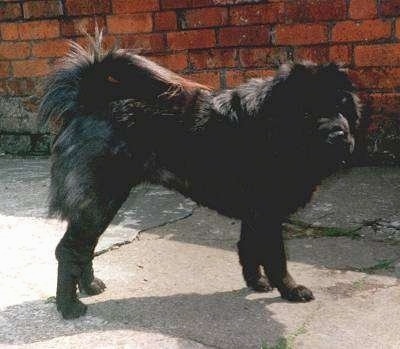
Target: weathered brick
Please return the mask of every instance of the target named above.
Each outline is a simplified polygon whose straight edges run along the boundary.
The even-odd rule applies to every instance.
[[[354,70],[349,71],[350,76],[359,88],[364,89],[375,89],[392,90],[400,87],[400,68],[390,68],[387,67],[383,68],[365,68]]]
[[[61,35],[65,37],[72,37],[82,35],[86,32],[90,34],[94,34],[96,25],[100,28],[104,28],[106,25],[105,19],[102,17],[96,16],[94,17],[70,18],[66,18],[61,21]]]
[[[264,69],[258,69],[256,70],[230,70],[226,71],[226,86],[227,88],[231,88],[241,84],[247,81],[252,78],[263,78],[272,77],[276,74],[274,70]]]
[[[121,41],[122,47],[133,49],[135,49],[142,53],[151,52],[160,52],[165,50],[165,42],[163,34],[157,33],[153,33],[149,34],[130,34],[122,36]]]
[[[0,59],[22,59],[27,58],[30,54],[30,47],[29,43],[25,42],[2,42],[4,43],[0,43]]]
[[[9,77],[10,71],[10,62],[1,62],[0,60],[0,78],[5,78]]]
[[[1,36],[2,40],[16,40],[19,38],[18,27],[17,23],[2,23],[0,24],[0,28]]]
[[[377,15],[377,1],[375,0],[351,0],[349,10],[349,14],[350,18],[355,19],[371,19],[376,17]]]
[[[219,89],[220,87],[220,77],[219,72],[196,72],[198,73],[193,73],[186,75],[186,79],[187,78],[196,82],[212,88],[215,89]]]
[[[163,66],[176,72],[180,72],[186,69],[188,65],[188,58],[186,53],[180,52],[176,52],[178,53],[170,54],[166,54],[154,56],[149,56],[150,59],[155,62]]]
[[[203,29],[201,30],[193,30],[177,32],[172,32],[167,34],[168,47],[173,50],[191,49],[200,48],[205,48],[214,47],[216,43],[215,33],[214,30],[208,29]]]
[[[15,77],[19,78],[24,77],[35,77],[47,75],[49,73],[50,69],[49,61],[46,59],[38,59],[34,60],[13,61],[12,64],[14,78]]]
[[[185,11],[184,16],[184,20],[182,26],[185,28],[197,28],[219,26],[225,26],[228,22],[228,9],[219,7],[215,7],[213,8],[196,9]]]
[[[18,3],[12,3],[0,2],[0,21],[8,20],[12,20],[20,18],[22,16],[21,5]]]
[[[275,31],[275,43],[279,45],[306,45],[324,43],[328,41],[328,30],[327,25],[318,23],[316,24],[309,23],[311,24],[280,24],[276,26]]]
[[[60,26],[58,20],[43,20],[41,21],[34,21],[19,23],[18,26],[19,37],[23,40],[38,39],[55,38],[60,36]]]
[[[380,14],[384,16],[392,17],[393,16],[399,16],[400,14],[400,0],[381,0],[380,10]]]
[[[400,66],[400,44],[380,44],[378,45],[368,45],[356,46],[354,50],[355,64],[358,66],[374,66],[378,67],[383,66]]]
[[[287,61],[288,58],[287,53],[285,48],[245,48],[240,50],[239,57],[241,66],[246,67],[256,67],[275,66]]]
[[[155,11],[159,10],[159,0],[113,0],[112,5],[113,13],[118,14],[123,14],[141,12],[148,12]]]
[[[221,28],[219,31],[219,46],[250,46],[265,45],[269,43],[269,28],[266,26],[248,26],[244,27],[237,27]]]
[[[29,1],[23,2],[23,12],[24,18],[28,19],[37,18],[41,18],[58,17],[63,15],[63,11],[62,4],[60,0],[48,0],[46,1]]]
[[[67,14],[71,16],[88,15],[103,14],[107,14],[111,13],[111,4],[110,0],[65,0],[65,6]]]
[[[6,82],[4,87],[5,91],[6,94],[10,96],[23,96],[30,95],[34,94],[38,85],[36,79],[32,78],[25,78],[21,79],[13,78],[9,78]]]
[[[380,113],[387,114],[394,113],[398,114],[400,107],[400,93],[373,93],[369,95],[370,106],[373,113]]]
[[[319,46],[303,47],[298,47],[295,49],[294,56],[295,60],[300,61],[306,60],[307,61],[311,61],[317,63],[325,63],[330,60],[329,59],[329,50],[327,46],[321,46],[317,45]]]
[[[192,51],[189,55],[189,60],[190,64],[193,69],[210,69],[226,67],[236,67],[236,61],[237,49],[207,49],[209,50]]]
[[[346,64],[346,65],[351,63],[351,57],[352,59],[351,53],[351,49],[349,46],[345,45],[334,45],[329,47],[329,60],[332,61],[339,63]]]
[[[373,20],[366,20],[358,22],[356,21],[347,21],[339,22],[333,27],[332,32],[332,40],[336,42],[346,42],[369,41],[376,40],[390,37],[391,33],[391,22],[379,19]]]
[[[285,2],[285,8],[286,20],[289,22],[312,22],[334,20],[341,20],[346,18],[347,10],[346,0],[297,0],[295,1]]]
[[[164,9],[169,9],[186,8],[190,8],[191,6],[191,0],[161,0],[161,7]]]
[[[147,13],[138,13],[136,14],[107,16],[107,21],[108,29],[109,33],[113,34],[130,33],[140,33],[151,32],[153,28],[153,22],[151,14]]]
[[[246,25],[268,23],[274,23],[279,22],[283,20],[284,10],[284,3],[268,3],[270,4],[248,5],[233,7],[230,10],[230,25]]]
[[[69,41],[64,39],[58,39],[56,40],[40,41],[33,43],[32,48],[32,55],[39,58],[52,57],[60,57],[64,56],[68,53],[69,49]]]
[[[164,12],[159,12],[155,13],[154,20],[154,30],[157,31],[165,31],[167,30],[172,31],[177,29],[177,16],[175,12],[173,11],[162,11]]]

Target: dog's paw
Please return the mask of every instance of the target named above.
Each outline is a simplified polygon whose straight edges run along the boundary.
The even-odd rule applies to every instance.
[[[104,282],[101,279],[95,278],[90,282],[80,281],[78,284],[79,290],[81,293],[89,295],[96,295],[101,293],[105,290],[106,286]]]
[[[300,285],[295,286],[295,287],[281,291],[281,297],[290,301],[295,302],[308,302],[314,299],[314,297],[312,291],[307,288],[306,287],[301,285]]]
[[[87,306],[83,303],[77,299],[76,299],[66,302],[57,302],[57,309],[61,314],[64,319],[74,319],[79,317],[85,314],[87,310]]]
[[[270,292],[274,289],[273,288],[266,277],[262,276],[257,280],[253,282],[248,283],[248,287],[257,292]]]

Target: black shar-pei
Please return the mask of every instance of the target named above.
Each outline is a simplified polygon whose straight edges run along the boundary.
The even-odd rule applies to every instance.
[[[185,79],[145,58],[125,50],[116,49],[105,52],[102,48],[101,35],[97,35],[87,50],[75,44],[61,66],[50,76],[40,111],[43,118],[62,121],[52,149],[50,213],[68,221],[68,229],[56,249],[58,264],[57,307],[64,318],[76,318],[85,313],[86,307],[77,297],[77,287],[88,294],[98,294],[104,290],[105,284],[93,275],[92,261],[97,241],[127,197],[132,187],[144,182],[157,183],[176,190],[201,204],[242,221],[238,252],[246,284],[256,291],[268,291],[276,287],[283,298],[292,301],[310,301],[314,296],[309,289],[296,283],[288,272],[282,236],[282,223],[287,216],[308,201],[316,185],[345,161],[354,148],[354,132],[360,115],[358,101],[353,86],[346,74],[336,64],[318,65],[307,63],[282,65],[274,78],[254,79],[236,88],[215,92],[204,86]]]

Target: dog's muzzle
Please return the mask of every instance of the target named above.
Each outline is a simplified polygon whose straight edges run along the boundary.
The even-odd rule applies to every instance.
[[[326,136],[324,136],[326,144],[328,145],[337,151],[346,153],[350,154],[354,151],[355,142],[354,137],[350,133],[349,125],[346,118],[341,114],[339,113],[337,118],[333,119],[328,119],[324,118],[320,119],[320,123],[319,130]]]

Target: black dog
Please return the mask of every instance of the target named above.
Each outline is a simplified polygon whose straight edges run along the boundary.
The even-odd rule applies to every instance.
[[[93,276],[92,259],[96,243],[134,186],[142,182],[160,183],[226,215],[242,219],[241,235],[238,247],[244,278],[248,286],[258,291],[268,291],[276,286],[284,299],[292,301],[308,301],[314,298],[311,291],[295,282],[288,272],[282,236],[282,223],[285,217],[309,201],[315,185],[337,168],[354,149],[353,132],[359,120],[358,99],[346,74],[335,65],[294,64],[281,66],[274,79],[255,79],[235,89],[213,92],[206,87],[187,80],[142,57],[123,50],[101,51],[101,34],[92,43],[88,53],[76,44],[63,64],[50,78],[41,107],[41,115],[46,119],[60,119],[62,125],[53,146],[50,213],[68,221],[68,227],[55,252],[58,262],[57,307],[64,318],[75,318],[85,313],[87,307],[77,299],[76,286],[90,295],[104,291],[104,283]]]

